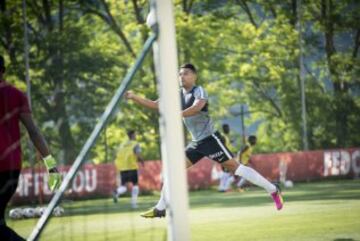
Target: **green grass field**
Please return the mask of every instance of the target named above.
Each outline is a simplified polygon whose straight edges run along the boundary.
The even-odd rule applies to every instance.
[[[226,193],[219,193],[214,190],[199,191],[190,193],[190,202],[191,208],[189,214],[191,229],[191,240],[195,241],[276,240],[327,240],[341,241],[360,240],[360,180],[346,180],[296,184],[293,189],[284,190],[285,206],[282,211],[276,211],[271,199],[264,191],[254,187],[243,193],[234,192]],[[166,240],[166,219],[144,219],[138,216],[140,212],[152,206],[157,201],[158,195],[152,196],[143,196],[139,198],[139,209],[133,212],[130,208],[128,196],[120,200],[116,205],[109,199],[72,202],[66,202],[62,204],[66,212],[66,216],[52,218],[40,239],[45,241],[56,240],[66,241],[71,240],[114,240],[137,241],[159,241]],[[15,220],[8,220],[8,224],[20,234],[27,238],[38,219]]]

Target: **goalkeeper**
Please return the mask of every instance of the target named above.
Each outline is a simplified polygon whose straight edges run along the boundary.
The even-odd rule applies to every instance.
[[[45,163],[49,175],[48,182],[50,189],[53,191],[60,185],[61,177],[56,167],[56,161],[51,155],[48,147],[44,138],[35,124],[30,109],[27,98],[20,90],[5,82],[4,78],[5,68],[4,58],[0,54],[0,234],[1,240],[25,240],[6,225],[5,218],[5,209],[7,204],[16,190],[18,182],[18,178],[21,170],[21,160],[20,131],[19,122],[21,122],[25,127],[34,145],[40,153]]]

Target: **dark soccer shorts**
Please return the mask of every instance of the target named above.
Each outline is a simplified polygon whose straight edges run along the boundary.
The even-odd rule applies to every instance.
[[[124,185],[129,182],[133,183],[133,185],[137,185],[138,183],[138,174],[137,170],[129,170],[125,171],[120,171],[121,183],[121,185]]]
[[[204,157],[207,157],[219,163],[222,163],[233,158],[233,155],[230,150],[226,147],[225,143],[225,139],[221,136],[219,132],[215,132],[215,133],[207,137],[202,140],[195,142],[191,142],[186,148],[186,155],[189,160],[194,164]]]

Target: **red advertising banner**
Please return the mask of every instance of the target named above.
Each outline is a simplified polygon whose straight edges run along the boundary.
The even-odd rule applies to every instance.
[[[113,164],[100,164],[102,165],[85,164],[76,175],[69,186],[65,194],[64,199],[73,199],[97,197],[110,195],[114,189],[116,184],[116,171]],[[27,168],[22,170],[19,179],[19,183],[15,194],[12,199],[12,203],[18,203],[29,202],[29,200],[34,200],[40,203],[48,201],[53,194],[49,189],[47,183],[47,179],[48,177],[45,169],[35,169]],[[64,177],[70,168],[70,166],[59,167],[60,172]]]
[[[350,177],[359,177],[360,171],[360,148],[345,149],[286,153],[264,154],[253,155],[251,158],[251,166],[271,181],[278,181],[280,176],[280,165],[285,165],[287,170],[286,174],[286,178],[294,181],[305,181],[337,176]],[[69,186],[65,194],[64,199],[85,199],[95,197],[110,197],[119,180],[117,171],[113,164],[86,164],[80,170]],[[29,200],[35,200],[40,203],[45,202],[51,198],[52,194],[47,185],[47,175],[45,169],[23,169],[19,179],[19,183],[17,191],[12,200],[13,203],[29,202]],[[205,158],[189,169],[188,170],[188,183],[191,190],[207,188],[213,184],[212,175],[213,163],[209,160]],[[144,165],[139,167],[139,186],[142,191],[160,190],[162,181],[161,170],[161,161],[146,161]],[[70,166],[60,168],[60,172],[65,176]]]
[[[193,190],[200,189],[208,188],[214,183],[211,178],[211,172],[213,164],[208,158],[204,158],[195,165],[191,167],[187,170],[187,177],[188,181],[189,189]],[[139,168],[139,185],[141,190],[160,190],[162,181],[161,168],[162,168],[161,161],[146,161],[144,165]]]
[[[274,181],[279,179],[279,171],[280,163],[283,162],[287,167],[287,178],[293,181],[305,181],[337,176],[357,177],[360,173],[360,148],[351,148],[349,149],[343,149],[319,151],[296,152],[292,153],[261,154],[252,156],[252,167],[254,168],[267,178]]]

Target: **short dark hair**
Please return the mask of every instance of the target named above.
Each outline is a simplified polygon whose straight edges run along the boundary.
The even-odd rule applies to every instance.
[[[180,68],[186,68],[191,70],[195,73],[197,73],[197,69],[196,68],[193,64],[189,63],[187,63],[183,64]]]
[[[248,137],[248,141],[251,143],[257,140],[257,137],[253,135],[251,135]]]
[[[230,128],[229,124],[226,123],[222,125],[223,132],[226,134],[229,134],[230,130]]]
[[[127,133],[128,137],[130,138],[135,134],[135,130],[128,130]]]
[[[3,56],[1,54],[0,56],[0,71],[5,72],[5,61]]]

